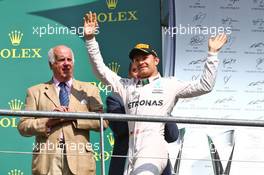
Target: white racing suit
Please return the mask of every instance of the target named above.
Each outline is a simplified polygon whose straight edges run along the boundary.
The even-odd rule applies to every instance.
[[[180,81],[173,77],[163,78],[159,75],[155,77],[150,78],[150,83],[144,86],[138,85],[139,80],[135,79],[128,79],[122,78],[112,71],[104,64],[99,48],[98,44],[95,39],[86,41],[86,45],[94,72],[99,79],[105,84],[111,86],[113,91],[120,95],[124,102],[125,108],[127,114],[151,115],[168,116],[179,98],[185,98],[197,96],[210,92],[214,86],[218,64],[217,54],[209,53],[204,69],[203,73],[200,80],[185,82],[187,81]],[[134,122],[128,122],[129,128],[129,147],[127,165],[125,169],[124,175],[160,175],[165,167],[166,167],[168,155],[167,148],[167,143],[164,139],[164,123],[148,122]]]

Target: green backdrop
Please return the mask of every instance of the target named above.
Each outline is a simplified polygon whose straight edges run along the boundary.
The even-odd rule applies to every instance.
[[[76,0],[72,1],[68,0],[59,1],[51,0],[0,0],[1,13],[0,18],[1,23],[0,32],[0,68],[1,76],[0,109],[24,109],[24,100],[27,87],[49,80],[52,74],[48,66],[47,55],[47,51],[52,47],[59,44],[63,44],[67,45],[73,49],[75,56],[75,78],[80,80],[93,82],[100,88],[103,102],[107,94],[103,86],[94,76],[89,65],[82,35],[82,29],[83,23],[82,18],[85,13],[89,11],[97,12],[100,23],[99,33],[97,36],[105,62],[119,68],[118,73],[123,76],[127,76],[127,72],[129,60],[128,55],[129,50],[138,42],[146,42],[151,44],[156,48],[159,55],[161,55],[160,11],[160,0],[97,0]],[[16,128],[19,118],[11,116],[0,116],[0,175],[27,175],[31,174],[31,155],[34,141],[33,137],[27,138],[20,136]],[[106,174],[107,172],[112,149],[113,140],[111,130],[107,129],[105,133],[105,144]],[[100,157],[98,151],[95,155],[97,162],[97,174],[100,175]],[[99,142],[99,133],[92,132],[92,143]]]

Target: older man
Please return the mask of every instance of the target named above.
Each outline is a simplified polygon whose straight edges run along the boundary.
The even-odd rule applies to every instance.
[[[93,157],[93,149],[98,149],[100,144],[91,144],[89,141],[89,130],[99,130],[99,122],[96,120],[45,118],[22,117],[18,125],[19,132],[24,136],[35,136],[35,142],[33,150],[32,173],[34,175],[95,175],[95,161]],[[51,49],[48,53],[50,67],[53,73],[53,76],[51,80],[45,83],[39,84],[28,89],[26,99],[26,110],[70,112],[102,112],[102,104],[98,89],[89,83],[75,80],[73,76],[74,64],[74,56],[72,50],[66,46],[60,45]],[[103,124],[107,127],[107,121]]]

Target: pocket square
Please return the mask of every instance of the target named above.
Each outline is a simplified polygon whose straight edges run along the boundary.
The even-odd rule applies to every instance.
[[[87,102],[84,98],[82,101],[81,99],[81,104],[86,105],[87,105]]]

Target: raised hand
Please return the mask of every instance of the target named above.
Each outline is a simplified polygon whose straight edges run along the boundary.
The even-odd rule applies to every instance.
[[[84,35],[87,40],[89,40],[93,38],[98,28],[97,16],[96,13],[88,12],[90,13],[85,14],[84,19]]]
[[[227,41],[227,35],[223,33],[221,34],[220,34],[215,37],[211,37],[208,42],[209,53],[210,52],[218,52],[223,46]]]

